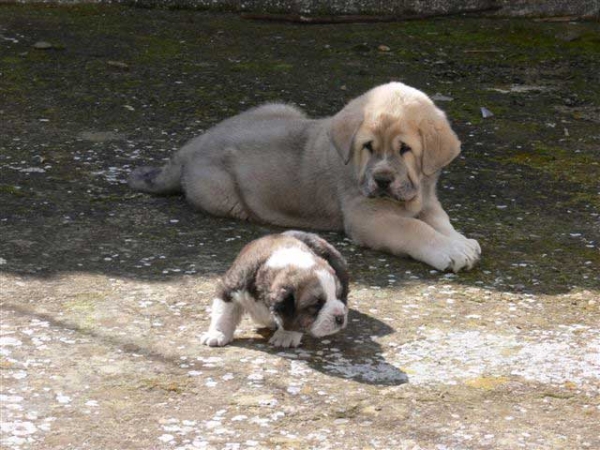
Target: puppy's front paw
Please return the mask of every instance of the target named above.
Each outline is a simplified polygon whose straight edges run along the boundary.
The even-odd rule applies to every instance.
[[[477,241],[473,239],[468,239],[458,233],[455,238],[446,238],[443,246],[436,249],[437,253],[432,259],[431,265],[437,269],[442,271],[446,270],[450,270],[456,273],[463,269],[470,270],[479,261],[481,253],[481,249]]]
[[[470,239],[461,234],[457,232],[453,238],[460,241],[464,241],[465,245],[469,247],[477,256],[478,260],[481,255],[481,248],[477,240],[473,239]]]
[[[213,347],[220,347],[224,346],[229,343],[232,339],[220,331],[216,330],[209,330],[202,335],[200,339],[200,343]]]
[[[290,347],[299,347],[303,333],[291,331],[287,331],[280,328],[275,331],[275,332],[269,341],[270,344],[277,347],[289,348]]]

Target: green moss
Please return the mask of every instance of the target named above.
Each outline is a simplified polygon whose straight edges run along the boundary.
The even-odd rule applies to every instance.
[[[597,58],[600,53],[600,38],[598,34],[597,30],[589,30],[585,29],[579,37],[565,43],[564,46],[570,50],[581,54]]]
[[[85,329],[91,329],[95,326],[96,322],[95,314],[97,310],[98,303],[104,299],[104,297],[97,293],[89,292],[85,292],[76,295],[70,300],[64,303],[63,306],[64,310],[74,317],[78,327]]]
[[[98,302],[105,298],[100,294],[92,292],[83,292],[75,295],[72,300],[69,301],[64,304],[64,308],[67,310],[76,312],[89,313],[94,311]]]
[[[170,59],[176,59],[181,53],[182,44],[175,39],[159,35],[145,35],[137,37],[137,45],[142,49],[135,61],[139,63],[157,62],[161,60]]]
[[[187,380],[173,379],[166,376],[160,376],[156,377],[143,379],[140,382],[140,388],[150,391],[165,391],[169,393],[182,393],[188,386]]]
[[[2,58],[2,64],[4,64],[11,67],[7,67],[10,69],[13,66],[21,63],[23,59],[20,57],[9,56]]]
[[[553,177],[555,180],[581,184],[587,188],[593,189],[597,188],[598,183],[598,179],[597,175],[600,170],[600,161],[595,157],[589,154],[570,151],[562,147],[549,145],[539,141],[532,143],[532,148],[528,150],[518,151],[507,156],[506,161],[524,165],[541,171]]]
[[[2,58],[2,83],[8,88],[14,88],[19,85],[26,82],[27,74],[26,65],[23,57],[7,56]]]
[[[17,197],[25,197],[29,196],[29,194],[25,192],[23,192],[21,188],[17,186],[7,185],[0,185],[0,193],[2,194],[6,194]]]
[[[294,68],[293,64],[277,61],[266,61],[252,61],[233,64],[230,68],[231,71],[236,72],[248,72],[254,75],[263,75],[275,72],[276,73],[288,73]]]
[[[93,203],[100,203],[98,204],[109,203],[122,202],[125,198],[121,195],[112,194],[110,195],[101,195],[94,197],[90,198],[90,202]]]

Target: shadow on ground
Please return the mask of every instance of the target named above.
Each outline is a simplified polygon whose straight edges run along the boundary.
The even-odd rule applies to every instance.
[[[326,337],[326,342],[335,350],[326,352],[318,351],[324,347],[314,338],[305,336],[303,340],[302,354],[309,367],[326,375],[377,386],[395,386],[409,382],[408,376],[401,370],[385,361],[381,345],[374,340],[394,333],[393,328],[378,319],[351,309],[349,316],[349,328],[335,336]],[[156,350],[149,342],[140,342],[129,336],[123,336],[102,328],[92,328],[83,326],[75,320],[60,317],[60,314],[38,312],[33,308],[14,303],[4,303],[3,308],[29,320],[47,322],[50,326],[74,332],[83,337],[90,338],[95,342],[129,355],[140,355],[149,360],[167,365],[176,371],[181,365],[181,354],[167,354]],[[261,351],[267,354],[281,357],[292,361],[298,359],[298,353],[293,349],[287,350],[273,347],[254,338],[236,338],[229,346]],[[270,332],[266,330],[258,330],[267,342]],[[219,347],[212,350],[215,355],[219,355]],[[355,345],[347,345],[350,340]],[[336,345],[343,348],[342,352]]]
[[[381,338],[394,332],[393,328],[374,317],[362,313],[356,310],[351,310],[348,317],[349,325],[347,329],[336,335],[324,338],[334,349],[339,346],[343,348],[343,353],[338,347],[336,351],[315,353],[322,347],[317,339],[307,336],[303,338],[303,349],[311,354],[306,360],[310,368],[327,375],[378,386],[396,386],[408,382],[409,378],[403,371],[385,361],[381,346],[375,339]],[[272,355],[277,355],[294,360],[298,357],[294,352],[290,353],[268,346],[260,345],[260,349]],[[236,339],[231,345],[243,348],[257,348],[257,341],[253,339]],[[354,345],[348,345],[347,341],[353,341]],[[270,333],[263,334],[266,340]]]
[[[552,294],[599,287],[599,155],[598,38],[593,23],[569,24],[490,19],[451,19],[393,24],[308,27],[245,21],[235,16],[183,11],[152,11],[90,6],[59,8],[2,6],[1,31],[6,40],[0,51],[3,73],[0,84],[5,95],[0,142],[2,216],[1,271],[37,277],[52,277],[63,273],[84,272],[161,281],[186,275],[215,276],[223,272],[245,242],[278,229],[207,217],[190,209],[180,197],[157,198],[131,192],[123,182],[130,168],[143,163],[159,163],[187,140],[227,116],[265,101],[282,100],[296,103],[317,117],[334,113],[350,98],[379,83],[397,79],[440,97],[439,105],[446,110],[463,142],[463,154],[440,179],[440,198],[459,229],[480,241],[484,252],[481,267],[457,276],[440,274],[419,263],[358,248],[338,233],[323,233],[348,257],[355,285],[396,288],[410,282],[446,279],[450,282],[499,290]],[[479,110],[484,106],[495,114],[484,120]],[[39,41],[50,43],[47,49],[34,48]],[[377,50],[384,43],[391,51]]]

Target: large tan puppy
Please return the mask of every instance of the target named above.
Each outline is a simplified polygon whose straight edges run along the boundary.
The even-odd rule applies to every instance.
[[[266,104],[223,121],[188,143],[162,168],[140,167],[131,174],[129,182],[134,189],[157,194],[184,192],[187,199],[193,206],[215,215],[292,227],[335,230],[342,229],[358,244],[399,255],[409,255],[440,270],[470,269],[480,258],[480,248],[477,242],[455,231],[436,196],[436,183],[441,170],[460,153],[460,143],[444,115],[424,93],[401,83],[389,83],[375,88],[353,100],[334,116],[322,119],[311,119],[295,107],[282,104]]]

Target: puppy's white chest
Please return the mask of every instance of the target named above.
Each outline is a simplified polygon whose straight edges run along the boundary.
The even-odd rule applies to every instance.
[[[253,320],[255,322],[259,325],[265,327],[275,327],[276,324],[269,309],[262,301],[258,301],[246,291],[237,291],[232,294],[233,300],[241,306],[243,310],[249,314]]]

